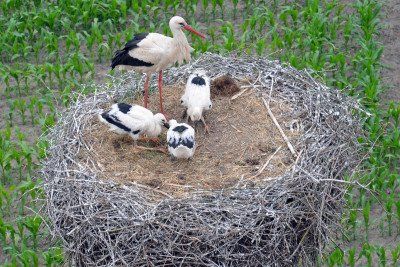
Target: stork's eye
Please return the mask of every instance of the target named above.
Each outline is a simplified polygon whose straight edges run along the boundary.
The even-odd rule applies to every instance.
[[[180,26],[183,27],[185,26],[184,23],[179,23]]]

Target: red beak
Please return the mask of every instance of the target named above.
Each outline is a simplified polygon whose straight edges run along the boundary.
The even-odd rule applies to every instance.
[[[194,29],[189,25],[186,25],[182,28],[189,31],[199,36],[204,39],[207,37],[203,34],[199,32]]]

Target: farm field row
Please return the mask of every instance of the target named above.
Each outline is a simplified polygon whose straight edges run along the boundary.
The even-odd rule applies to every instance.
[[[115,73],[109,70],[110,60],[117,49],[139,32],[158,32],[170,35],[168,21],[174,14],[180,14],[194,27],[207,35],[207,40],[189,37],[197,57],[202,52],[253,54],[283,61],[300,69],[309,68],[316,78],[359,99],[371,115],[365,117],[366,136],[360,139],[369,153],[363,164],[364,171],[356,179],[366,186],[349,188],[343,220],[344,231],[340,238],[340,249],[332,244],[320,264],[331,266],[366,264],[374,267],[378,261],[381,265],[399,264],[400,250],[398,235],[400,231],[399,163],[400,145],[400,105],[392,102],[384,110],[380,106],[380,94],[383,90],[381,57],[384,49],[379,40],[381,5],[378,0],[361,0],[348,5],[338,0],[308,0],[301,4],[294,1],[251,1],[225,0],[179,1],[91,0],[41,1],[8,0],[0,2],[0,119],[0,241],[1,245],[0,262],[7,266],[36,266],[40,265],[57,266],[66,261],[59,241],[52,239],[45,219],[39,215],[44,203],[40,177],[36,179],[39,160],[45,157],[48,144],[43,135],[47,129],[55,124],[61,110],[74,101],[73,92],[91,93],[91,87],[81,85],[96,82],[108,82],[106,75]]]

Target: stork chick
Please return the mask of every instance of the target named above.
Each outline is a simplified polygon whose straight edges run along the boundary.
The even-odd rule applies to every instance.
[[[194,122],[196,128],[196,122],[201,120],[204,125],[206,134],[209,132],[209,128],[205,122],[203,112],[212,109],[212,103],[210,97],[210,78],[206,74],[204,70],[197,70],[192,74],[190,75],[188,80],[186,86],[184,94],[181,98],[181,104],[186,108],[185,110],[184,117],[186,117],[186,122],[188,122],[189,118]]]
[[[193,156],[196,148],[195,137],[195,132],[193,128],[189,125],[185,123],[179,123],[175,120],[170,120],[169,123],[170,127],[167,133],[168,151],[170,152],[172,159],[191,159]]]
[[[160,149],[141,147],[136,144],[140,136],[145,135],[148,137],[156,137],[161,134],[163,126],[169,129],[169,125],[164,115],[160,113],[154,115],[150,110],[138,105],[131,105],[123,103],[117,103],[112,105],[110,110],[99,114],[99,120],[109,126],[111,131],[113,131],[119,134],[129,135],[134,141],[134,147],[137,148],[147,150],[154,150],[161,151]]]

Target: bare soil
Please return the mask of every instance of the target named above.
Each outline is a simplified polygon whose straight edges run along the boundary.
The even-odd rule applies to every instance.
[[[108,131],[108,127],[95,120],[90,132],[85,133],[85,139],[90,142],[93,149],[92,153],[102,170],[99,174],[102,179],[112,179],[119,183],[137,182],[148,187],[155,188],[168,194],[178,197],[197,189],[205,189],[209,190],[227,188],[234,186],[240,181],[249,181],[254,185],[265,179],[274,179],[290,169],[293,159],[276,127],[269,117],[261,100],[256,94],[255,90],[250,90],[231,102],[230,97],[220,97],[213,99],[213,107],[206,117],[206,121],[210,128],[210,134],[205,134],[202,125],[198,126],[196,141],[198,145],[194,158],[190,160],[171,161],[169,156],[160,152],[148,151],[133,152],[133,141],[130,137],[118,135]],[[170,118],[177,118],[180,122],[183,109],[179,105],[179,100],[184,90],[184,86],[164,87],[164,102],[165,108]],[[270,107],[282,126],[286,125],[285,114],[288,109],[283,103],[273,102]],[[158,111],[158,93],[150,96],[150,109]],[[275,151],[281,146],[280,152],[276,153],[261,175],[254,177]],[[286,133],[291,140],[297,137],[299,133],[287,130]],[[165,132],[160,138],[161,146],[166,147]],[[142,99],[140,95],[133,103],[142,104]],[[142,143],[138,143],[142,145],[152,145]]]
[[[383,2],[383,14],[382,21],[384,25],[381,34],[381,41],[384,46],[384,50],[382,58],[382,62],[385,67],[382,74],[384,83],[387,88],[382,95],[382,103],[387,103],[390,101],[400,101],[400,6],[398,0],[388,0]]]

